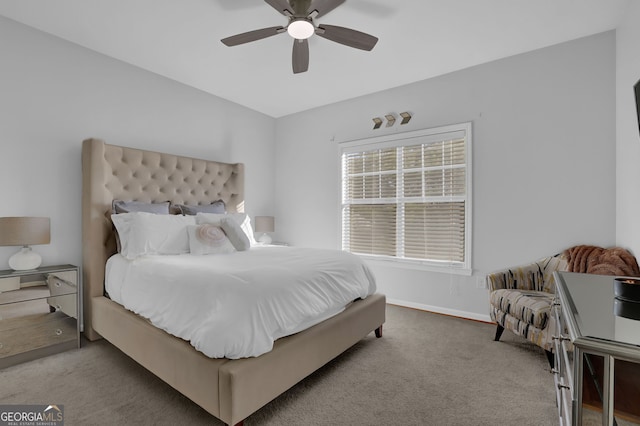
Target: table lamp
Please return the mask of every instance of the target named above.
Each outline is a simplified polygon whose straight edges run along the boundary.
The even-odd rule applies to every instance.
[[[255,228],[256,232],[260,232],[263,234],[258,238],[258,242],[265,244],[269,244],[273,241],[267,233],[274,232],[275,226],[275,221],[273,216],[255,216]]]
[[[15,270],[28,270],[35,269],[40,266],[42,259],[40,255],[32,250],[30,245],[45,244],[50,244],[50,219],[46,217],[2,217],[0,220],[0,246],[24,246],[16,253],[9,258],[9,266]]]

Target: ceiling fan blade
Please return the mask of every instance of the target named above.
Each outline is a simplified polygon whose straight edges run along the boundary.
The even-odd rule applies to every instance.
[[[370,51],[376,45],[378,38],[362,32],[343,27],[323,24],[316,29],[316,34],[319,36],[344,45],[355,48]]]
[[[264,0],[265,2],[275,9],[280,13],[286,16],[285,10],[289,11],[290,14],[291,12],[291,7],[288,1],[286,0]]]
[[[264,28],[243,33],[228,37],[221,40],[222,43],[230,47],[262,39],[273,36],[285,31],[285,28],[281,26],[276,26],[274,27]]]
[[[312,12],[313,10],[317,10],[318,14],[316,18],[323,16],[327,14],[345,2],[345,0],[312,0],[311,4],[309,8],[309,12]]]
[[[295,74],[305,72],[308,70],[309,62],[309,51],[308,40],[304,39],[300,40],[294,39],[292,58],[293,73]]]

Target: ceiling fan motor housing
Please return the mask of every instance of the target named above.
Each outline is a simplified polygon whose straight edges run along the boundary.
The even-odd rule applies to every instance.
[[[294,16],[299,17],[305,17],[312,12],[310,9],[311,4],[311,0],[289,0],[289,4],[291,5],[292,11]]]

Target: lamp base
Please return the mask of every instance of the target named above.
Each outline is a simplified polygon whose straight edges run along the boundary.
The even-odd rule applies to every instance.
[[[9,266],[14,270],[30,270],[38,268],[42,264],[42,259],[40,255],[32,250],[30,247],[26,246],[9,258]]]
[[[262,244],[266,244],[267,245],[272,243],[272,238],[266,233],[264,233],[259,237],[258,242]]]

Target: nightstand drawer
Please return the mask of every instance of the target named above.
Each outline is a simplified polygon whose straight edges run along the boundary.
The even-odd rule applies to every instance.
[[[75,318],[69,317],[60,311],[45,313],[37,313],[30,315],[0,320],[0,358],[14,356],[49,347],[67,343],[77,348],[78,337],[77,332],[77,322]]]
[[[48,274],[46,281],[50,291],[52,297],[54,296],[77,293],[77,282],[76,275],[75,271],[66,271],[53,274]]]
[[[47,285],[36,285],[4,292],[0,293],[0,306],[9,305],[21,302],[46,298],[51,294]]]
[[[77,318],[77,297],[75,293],[73,294],[69,294],[54,296],[47,298],[47,302],[51,308],[64,313],[68,316],[75,318]]]
[[[7,277],[5,278],[0,278],[0,293],[4,292],[8,292],[14,290],[16,290],[20,288],[20,277]]]
[[[50,313],[49,305],[46,300],[46,297],[41,297],[36,299],[20,301],[18,302],[4,304],[0,304],[0,333],[8,329],[13,328],[13,324],[24,320],[24,318],[30,318],[39,315]],[[48,292],[45,287],[44,291]]]

